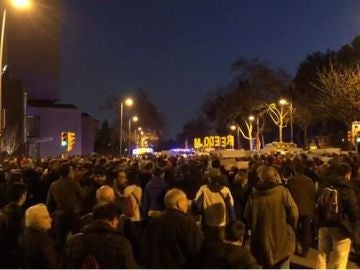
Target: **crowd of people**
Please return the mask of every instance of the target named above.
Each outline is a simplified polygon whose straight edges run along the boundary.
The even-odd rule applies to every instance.
[[[44,159],[16,158],[4,160],[0,166],[0,268],[262,268],[289,268],[291,254],[306,257],[310,248],[318,248],[317,268],[346,268],[350,253],[356,261],[360,256],[360,200],[360,158],[355,155],[335,155],[327,161],[304,154],[290,155],[274,154],[256,155],[249,160],[247,169],[224,168],[222,161],[214,157],[161,157],[146,156],[133,158],[104,156],[74,157],[63,159]]]

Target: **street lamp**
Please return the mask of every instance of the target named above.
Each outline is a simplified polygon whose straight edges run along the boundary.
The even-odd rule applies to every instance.
[[[252,152],[253,148],[253,143],[252,132],[253,128],[252,124],[255,119],[256,118],[252,115],[251,115],[248,117],[249,121],[249,135],[250,149]]]
[[[135,129],[134,133],[135,145],[138,147],[139,144],[138,143],[140,140],[142,129],[141,127],[137,127],[139,128]],[[139,134],[138,136],[137,130],[139,133]],[[138,139],[139,136],[139,140]]]
[[[282,106],[287,105],[289,104],[290,108],[290,120],[291,136],[291,143],[293,143],[293,105],[291,100],[290,103],[285,99],[284,100],[283,98],[279,100],[279,104]]]
[[[140,119],[136,116],[131,117],[133,118],[129,118],[129,122],[128,123],[129,127],[128,134],[129,132],[128,137],[129,140],[128,143],[129,155],[131,151],[130,152],[131,140],[131,122],[134,121],[132,122],[136,122]]]
[[[5,7],[3,11],[2,22],[1,30],[0,51],[0,132],[5,126],[5,122],[4,124],[3,120],[2,95],[3,90],[2,87],[2,79],[4,71],[3,66],[3,61],[4,41],[5,34],[6,20],[7,11]],[[30,0],[11,0],[10,2],[13,7],[20,10],[27,10],[31,8],[32,6],[32,1]]]
[[[122,149],[123,133],[123,112],[124,102],[126,106],[131,107],[133,104],[133,100],[130,98],[126,98],[125,100],[121,102],[120,107],[120,135],[119,150],[120,157],[122,153]]]

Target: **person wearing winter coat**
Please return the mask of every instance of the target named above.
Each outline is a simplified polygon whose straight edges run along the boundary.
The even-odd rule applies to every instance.
[[[203,241],[203,235],[196,223],[187,215],[188,207],[188,201],[185,193],[178,189],[171,189],[165,194],[165,199],[166,210],[159,216],[152,219],[144,233],[142,244],[142,260],[144,267],[153,268],[197,268],[197,260],[200,253]]]
[[[26,228],[24,233],[19,237],[19,248],[20,268],[40,269],[59,268],[59,264],[58,255],[55,249],[55,244],[48,232],[51,227],[51,219],[45,204],[37,204],[27,209],[25,216],[25,224]]]
[[[319,206],[318,209],[319,228],[318,255],[316,268],[324,269],[328,268],[343,269],[347,267],[348,258],[353,238],[356,250],[357,243],[356,239],[359,237],[356,232],[358,228],[360,217],[360,207],[356,192],[350,182],[352,170],[348,163],[339,163],[335,168],[335,174],[329,178],[325,185],[326,188],[335,188],[337,195],[338,218],[328,220]],[[329,260],[331,251],[333,251],[333,260]],[[320,194],[318,201],[321,202],[321,196]]]
[[[201,266],[205,269],[255,269],[259,267],[255,259],[247,249],[243,247],[243,243],[246,232],[246,227],[244,223],[238,220],[231,222],[227,224],[225,231],[225,239],[216,241],[205,241],[201,258],[202,260]]]
[[[27,186],[23,183],[16,182],[11,184],[8,190],[8,197],[10,201],[5,207],[0,210],[3,215],[3,227],[4,231],[3,234],[2,245],[5,246],[1,255],[3,258],[0,262],[0,268],[17,268],[18,252],[17,253],[18,245],[18,241],[19,237],[24,230],[25,226],[23,204],[24,206],[27,196]]]
[[[119,207],[113,202],[98,204],[93,209],[93,213],[94,221],[90,224],[81,230],[81,232],[70,237],[65,246],[62,263],[62,267],[74,269],[95,267],[100,268],[136,268],[137,264],[134,258],[132,248],[130,243],[117,229],[119,223],[121,211]]]
[[[287,186],[293,198],[297,205],[299,212],[299,221],[298,226],[296,231],[297,237],[298,242],[301,243],[301,250],[297,250],[297,254],[305,258],[307,254],[312,242],[313,237],[312,234],[312,222],[314,218],[315,213],[316,201],[316,194],[315,183],[308,177],[304,175],[305,169],[303,163],[299,161],[294,164],[295,175],[288,180]]]
[[[244,218],[248,226],[251,230],[251,252],[259,264],[266,268],[289,268],[289,258],[295,251],[295,230],[298,219],[298,210],[296,204],[291,195],[288,189],[280,184],[280,175],[274,167],[270,166],[264,166],[259,173],[260,181],[250,196],[245,208]]]
[[[226,179],[219,169],[215,168],[212,168],[204,174],[208,182],[206,185],[201,186],[192,203],[192,208],[194,212],[200,214],[202,219],[202,224],[206,238],[215,240],[224,239],[225,225],[232,220],[236,220],[236,216],[233,197],[228,187],[225,185]]]

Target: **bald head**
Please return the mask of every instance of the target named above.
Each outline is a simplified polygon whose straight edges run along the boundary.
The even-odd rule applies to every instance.
[[[113,188],[107,185],[104,185],[99,188],[96,193],[96,198],[98,203],[111,202],[113,202],[115,198],[115,194]]]
[[[171,208],[181,210],[181,211],[186,213],[187,211],[187,197],[185,193],[179,189],[172,189],[168,191],[165,196],[164,201],[165,204],[168,209]]]

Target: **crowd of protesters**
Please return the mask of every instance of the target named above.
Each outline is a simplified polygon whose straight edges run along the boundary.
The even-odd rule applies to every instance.
[[[317,268],[346,268],[352,247],[354,259],[360,259],[360,207],[360,158],[354,155],[335,155],[326,162],[319,158],[311,158],[305,154],[285,155],[275,153],[254,156],[250,159],[248,168],[243,170],[233,167],[226,170],[219,159],[208,157],[156,157],[146,156],[134,158],[93,156],[62,159],[34,160],[27,158],[17,158],[5,160],[1,163],[0,178],[0,268],[260,268],[289,268],[291,254],[306,257],[310,248],[318,249]],[[336,198],[336,212],[339,218],[329,221],[318,211],[319,199],[328,186],[339,192]]]

